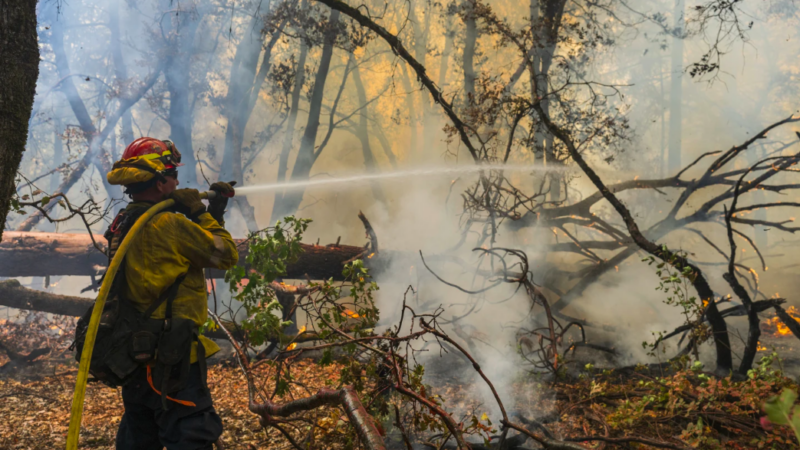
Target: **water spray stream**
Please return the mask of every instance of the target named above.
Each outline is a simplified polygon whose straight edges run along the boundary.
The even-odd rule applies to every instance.
[[[343,177],[297,181],[280,183],[273,183],[242,187],[236,187],[236,195],[251,195],[280,190],[304,189],[309,187],[328,186],[347,184],[353,184],[373,181],[442,175],[457,175],[473,173],[489,170],[502,170],[509,172],[567,173],[577,171],[573,168],[567,167],[547,167],[540,165],[513,166],[509,165],[464,165],[466,166],[429,168],[370,174],[362,174]]]

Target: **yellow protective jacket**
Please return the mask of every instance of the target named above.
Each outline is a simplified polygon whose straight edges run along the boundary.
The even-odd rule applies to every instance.
[[[173,317],[190,318],[199,328],[207,319],[207,292],[203,268],[230,269],[238,260],[238,253],[231,235],[208,212],[199,215],[199,223],[194,223],[181,214],[167,211],[156,215],[133,239],[126,255],[125,274],[127,281],[127,296],[142,313],[154,301],[183,273],[188,273],[179,288],[173,304]],[[220,350],[216,343],[201,335],[199,340],[204,346],[206,356],[210,356]],[[150,317],[163,318],[165,314],[166,304],[161,304]],[[127,209],[153,206],[147,202],[130,203]],[[191,351],[191,363],[197,362],[195,343]]]

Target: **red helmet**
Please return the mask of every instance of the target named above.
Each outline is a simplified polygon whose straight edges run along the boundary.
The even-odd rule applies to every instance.
[[[135,140],[127,146],[122,156],[122,160],[138,157],[143,157],[146,159],[160,159],[164,164],[166,169],[174,169],[180,165],[181,155],[172,141],[168,140],[160,140],[149,137],[143,137]]]

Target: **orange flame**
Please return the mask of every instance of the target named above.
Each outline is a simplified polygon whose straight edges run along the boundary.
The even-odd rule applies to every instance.
[[[344,317],[356,318],[360,317],[357,313],[351,310],[347,309],[346,309],[340,314]]]
[[[777,315],[762,322],[761,327],[762,331],[769,333],[776,337],[788,336],[792,334],[791,330],[782,321]],[[800,320],[800,310],[793,306],[786,309],[786,313],[796,320]]]

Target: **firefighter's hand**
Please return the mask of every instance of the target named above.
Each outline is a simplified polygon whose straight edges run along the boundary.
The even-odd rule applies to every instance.
[[[175,210],[185,215],[191,219],[196,220],[198,216],[206,211],[206,208],[201,199],[197,189],[179,189],[174,191],[169,198],[175,200]]]
[[[215,182],[210,186],[210,190],[214,191],[220,194],[220,197],[224,197],[228,198],[232,197],[235,193],[234,186],[236,185],[236,181],[232,181],[227,183],[225,182]]]
[[[209,201],[208,211],[211,215],[220,225],[224,226],[224,219],[225,209],[231,196],[232,198],[235,192],[233,187],[236,183],[236,181],[232,181],[228,183],[222,182],[215,182],[210,186],[210,190],[217,192],[219,195]]]

